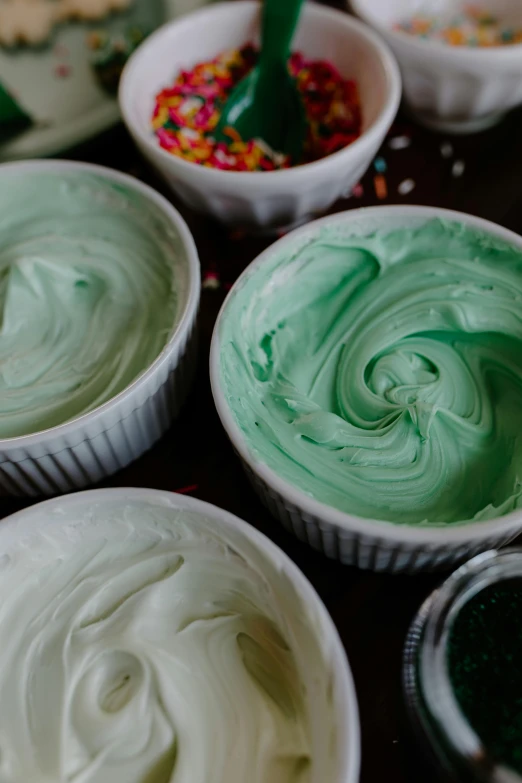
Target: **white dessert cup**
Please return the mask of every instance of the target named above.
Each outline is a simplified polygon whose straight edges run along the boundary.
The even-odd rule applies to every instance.
[[[70,421],[46,430],[18,437],[0,439],[0,494],[36,496],[63,493],[90,485],[116,472],[144,453],[164,434],[172,422],[188,391],[195,362],[196,346],[195,331],[200,292],[200,269],[196,246],[187,225],[171,204],[156,191],[134,178],[103,167],[74,162],[53,160],[10,163],[0,165],[0,177],[6,173],[25,175],[47,171],[55,174],[90,173],[134,190],[156,206],[168,220],[176,233],[181,261],[175,272],[182,276],[186,293],[176,316],[176,325],[168,342],[157,358],[127,388],[99,407]]]
[[[139,149],[182,201],[194,209],[211,215],[223,222],[258,230],[270,230],[278,227],[296,225],[326,210],[341,195],[348,194],[367,169],[380,146],[398,110],[401,92],[399,69],[388,48],[370,28],[345,13],[313,3],[306,2],[292,48],[301,51],[309,58],[331,60],[344,76],[357,79],[362,104],[363,130],[361,137],[348,147],[319,161],[285,170],[272,172],[227,172],[197,165],[175,156],[162,149],[150,126],[157,93],[171,83],[180,71],[258,38],[260,4],[251,0],[241,0],[213,5],[168,23],[144,42],[131,58],[124,71],[120,85],[119,98],[122,116]]]
[[[326,783],[325,764],[331,769],[331,753],[335,754],[335,775],[328,776],[328,783],[358,783],[360,763],[360,728],[356,693],[348,660],[334,623],[314,588],[289,557],[265,536],[239,518],[215,506],[193,498],[161,490],[130,488],[111,488],[86,491],[36,504],[3,520],[0,526],[0,568],[8,561],[10,551],[19,541],[31,539],[32,552],[37,544],[37,536],[52,528],[67,528],[70,536],[73,525],[75,538],[81,546],[81,526],[92,523],[95,509],[112,503],[130,505],[137,502],[199,514],[211,523],[216,536],[222,534],[235,549],[242,554],[284,600],[280,610],[291,634],[302,639],[302,629],[305,623],[324,662],[324,670],[318,670],[316,656],[311,661],[306,649],[293,648],[297,663],[306,687],[305,696],[310,717],[312,756],[310,783]],[[333,717],[324,714],[324,708],[333,711]],[[86,521],[77,522],[84,512]],[[92,530],[90,536],[98,536],[99,532]]]
[[[414,116],[424,125],[440,132],[463,134],[481,131],[499,122],[508,110],[522,104],[522,44],[488,47],[451,46],[436,40],[425,40],[395,29],[394,25],[421,11],[434,14],[455,11],[456,0],[348,0],[357,15],[377,30],[394,52],[401,68],[405,100]],[[491,13],[513,20],[513,24],[522,29],[522,6],[519,0],[490,0],[481,4]]]
[[[293,250],[306,243],[326,226],[341,226],[349,236],[365,236],[375,231],[389,231],[402,228],[418,227],[435,218],[456,221],[504,240],[522,250],[522,237],[489,221],[461,213],[437,208],[417,206],[384,206],[358,209],[323,218],[293,232],[271,246],[246,268],[230,292],[219,314],[213,334],[210,357],[210,375],[214,401],[223,426],[254,488],[270,511],[290,532],[327,556],[343,563],[377,571],[400,572],[414,572],[447,568],[480,552],[506,544],[522,531],[522,509],[489,521],[454,523],[439,527],[397,524],[355,516],[320,502],[277,475],[275,471],[259,460],[250,448],[228,404],[221,378],[221,323],[226,319],[229,299],[257,269],[286,247]]]

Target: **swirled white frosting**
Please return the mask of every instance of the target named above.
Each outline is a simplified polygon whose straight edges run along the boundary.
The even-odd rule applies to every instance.
[[[254,548],[242,551],[214,531],[215,524],[198,514],[139,502],[116,502],[93,507],[76,518],[57,509],[52,520],[35,510],[34,531],[0,557],[0,630],[2,641],[0,676],[0,780],[4,783],[306,783],[311,779],[311,746],[308,696],[294,647],[304,647],[321,694],[328,690],[320,683],[326,667],[317,658],[309,627],[303,632],[303,618],[294,623],[285,607],[291,593],[291,585],[280,596],[250,558]]]

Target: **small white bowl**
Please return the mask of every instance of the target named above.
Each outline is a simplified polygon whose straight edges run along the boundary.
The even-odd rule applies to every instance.
[[[218,316],[212,339],[210,358],[210,375],[214,401],[223,426],[254,488],[274,516],[301,540],[328,556],[343,563],[377,571],[410,572],[447,568],[480,552],[506,544],[522,531],[522,510],[514,511],[494,520],[451,524],[444,527],[404,525],[355,516],[318,501],[280,476],[253,454],[229,405],[221,377],[221,326],[226,317],[228,305],[235,293],[258,268],[278,256],[283,248],[301,248],[318,235],[324,226],[341,226],[347,236],[367,236],[376,231],[390,231],[401,228],[418,227],[435,218],[455,221],[498,237],[522,250],[522,238],[510,231],[488,221],[462,213],[430,207],[410,206],[388,206],[358,209],[323,218],[295,231],[272,245],[247,267],[230,292]]]
[[[20,546],[30,547],[37,563],[38,557],[38,542],[52,531],[66,529],[68,539],[80,548],[82,541],[99,543],[105,529],[107,515],[114,509],[114,520],[122,522],[134,504],[145,504],[153,509],[172,510],[174,520],[179,511],[196,514],[211,525],[213,533],[219,536],[251,565],[265,580],[274,593],[281,598],[277,611],[285,625],[306,690],[304,696],[309,715],[312,750],[311,783],[358,783],[360,762],[360,729],[356,694],[348,660],[334,623],[314,588],[288,556],[267,538],[242,520],[223,510],[200,500],[161,490],[130,488],[112,488],[77,493],[37,504],[2,520],[0,528],[0,568],[6,567],[10,558]],[[124,538],[128,541],[129,531],[127,525]]]
[[[500,121],[507,111],[522,103],[522,44],[485,48],[447,45],[440,41],[423,40],[407,33],[393,29],[394,24],[407,19],[420,11],[433,14],[454,9],[455,0],[433,0],[427,3],[420,0],[351,0],[352,9],[362,19],[377,29],[393,50],[401,67],[405,98],[412,112],[421,123],[437,131],[459,134],[470,133],[486,129]],[[491,0],[481,4],[499,17],[507,19],[522,27],[522,7],[519,0]]]
[[[151,119],[157,93],[171,83],[180,70],[213,58],[224,51],[258,39],[260,5],[252,0],[214,5],[167,24],[144,42],[126,65],[120,85],[119,98],[123,118],[142,153],[166,180],[175,193],[192,208],[212,215],[226,223],[262,228],[295,225],[326,209],[343,193],[348,193],[366,171],[389,129],[399,106],[401,85],[398,67],[387,47],[374,32],[347,14],[312,3],[306,3],[292,48],[301,51],[308,57],[331,60],[343,74],[358,80],[361,96],[364,132],[361,137],[348,147],[324,159],[288,170],[272,172],[226,172],[197,165],[178,158],[161,148],[151,128]]]
[[[171,251],[181,253],[181,263],[176,260],[176,272],[182,294],[174,330],[167,344],[154,362],[125,389],[107,402],[87,413],[55,427],[23,436],[0,439],[0,494],[37,496],[61,493],[88,486],[118,471],[149,449],[167,430],[185,397],[191,380],[195,357],[195,328],[200,295],[200,267],[194,240],[183,219],[164,197],[134,178],[103,167],[80,163],[53,160],[49,161],[30,161],[0,165],[0,174],[21,175],[44,172],[71,174],[91,173],[132,190],[154,205],[176,237],[176,245]]]

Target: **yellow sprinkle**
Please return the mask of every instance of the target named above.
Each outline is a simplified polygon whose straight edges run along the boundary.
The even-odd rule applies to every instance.
[[[193,153],[194,157],[199,161],[207,160],[210,155],[210,151],[208,149],[202,148],[194,148]]]
[[[156,130],[164,126],[167,121],[168,121],[169,115],[168,109],[165,107],[161,107],[156,117],[153,118],[152,123],[153,128]]]
[[[449,28],[446,33],[446,37],[448,41],[451,45],[457,46],[461,45],[465,43],[465,39],[462,31],[457,28]]]
[[[229,150],[234,154],[241,154],[245,153],[247,149],[247,145],[245,143],[236,141],[229,145]]]

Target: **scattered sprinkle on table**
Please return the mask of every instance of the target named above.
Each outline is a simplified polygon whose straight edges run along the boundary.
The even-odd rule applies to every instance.
[[[379,200],[383,200],[387,198],[388,192],[387,183],[386,179],[383,174],[379,174],[374,177],[374,186],[376,195]]]
[[[465,168],[465,162],[462,160],[456,160],[452,167],[452,176],[455,178],[459,178],[464,174]]]
[[[448,159],[452,157],[454,153],[453,145],[449,142],[446,142],[441,144],[440,148],[441,156],[446,159]]]
[[[215,290],[219,289],[221,284],[218,274],[214,271],[209,271],[204,274],[202,281],[202,288]]]
[[[500,19],[491,11],[475,5],[464,5],[460,11],[435,16],[427,13],[420,13],[395,25],[395,29],[423,39],[438,41],[453,46],[484,47],[501,46],[522,43],[522,27],[509,25]]]
[[[407,195],[414,190],[416,184],[414,180],[409,178],[401,182],[398,187],[398,193],[401,195]]]
[[[401,135],[399,136],[395,136],[389,139],[388,144],[389,148],[395,151],[402,150],[408,148],[411,144],[411,138],[406,135]]]
[[[179,494],[188,494],[190,493],[198,490],[198,485],[196,484],[186,486],[182,487],[175,490],[173,491]]]
[[[235,130],[229,129],[230,143],[216,143],[213,134],[220,116],[220,110],[234,86],[253,68],[258,58],[258,51],[250,44],[240,49],[223,53],[212,61],[200,63],[191,70],[181,72],[172,85],[158,93],[152,120],[152,125],[160,146],[172,154],[194,163],[223,170],[238,171],[270,171],[291,167],[290,157],[273,150],[260,139],[241,139]],[[289,60],[289,70],[294,77],[304,102],[307,119],[307,133],[303,162],[317,160],[342,149],[357,139],[361,132],[361,116],[357,85],[353,80],[344,79],[330,62],[306,60],[301,53],[293,53]]]

